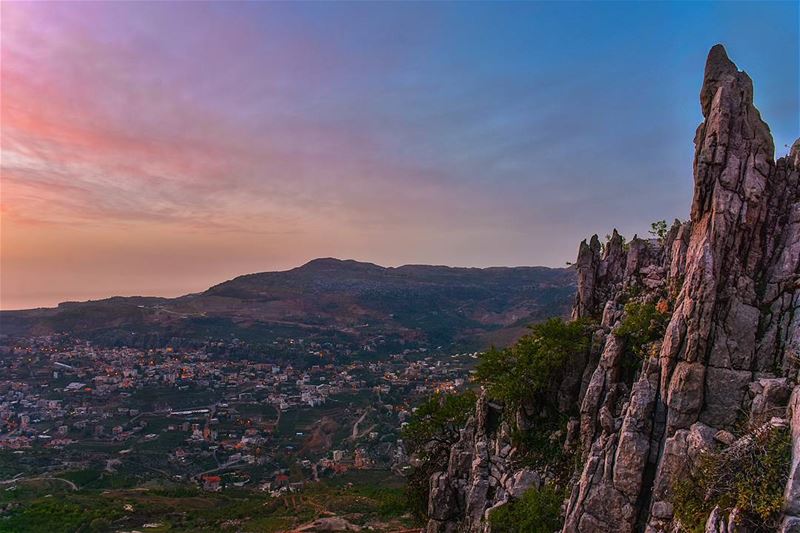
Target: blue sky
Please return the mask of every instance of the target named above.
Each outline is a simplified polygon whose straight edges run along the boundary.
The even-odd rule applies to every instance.
[[[714,43],[724,43],[731,58],[754,79],[756,104],[773,131],[778,155],[800,134],[798,100],[798,2],[717,2],[369,3],[364,2],[240,3],[4,3],[3,8],[3,307],[113,294],[177,294],[198,289],[240,273],[287,268],[321,255],[352,258],[384,264],[429,263],[473,266],[540,264],[558,266],[573,258],[581,238],[617,228],[626,236],[646,232],[652,220],[687,217],[691,201],[693,137],[701,118],[698,97],[706,54]]]

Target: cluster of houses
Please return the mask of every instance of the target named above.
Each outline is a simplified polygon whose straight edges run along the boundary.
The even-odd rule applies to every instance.
[[[232,472],[246,471],[249,466],[265,467],[275,461],[279,417],[294,409],[320,409],[343,394],[359,394],[383,408],[399,426],[409,416],[414,400],[438,390],[451,391],[465,387],[473,354],[434,356],[422,352],[397,354],[380,360],[335,362],[298,367],[282,362],[217,357],[213,350],[168,348],[147,350],[125,347],[101,347],[63,335],[25,338],[0,345],[0,436],[0,449],[23,451],[38,447],[70,450],[86,442],[126,443],[126,449],[107,459],[115,461],[126,454],[136,454],[139,446],[163,443],[169,461],[177,473],[174,478],[195,479],[208,491],[250,482],[249,478],[228,479]],[[326,457],[304,458],[301,450],[282,442],[280,450],[302,464],[310,481],[322,474],[376,467],[378,462],[369,446],[380,447],[382,456],[393,454],[393,461],[402,460],[402,443],[372,428],[362,432],[368,446],[353,441],[347,449],[333,449]],[[287,465],[279,465],[274,478],[261,482],[265,490],[294,490],[282,471]],[[214,461],[221,472],[206,472],[200,477],[188,467]],[[61,454],[53,454],[51,468],[65,459]],[[200,398],[188,406],[183,397]],[[306,437],[300,432],[291,437]]]

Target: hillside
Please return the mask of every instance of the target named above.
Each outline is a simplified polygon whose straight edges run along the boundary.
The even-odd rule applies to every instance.
[[[483,347],[495,342],[507,343],[520,335],[526,325],[553,315],[566,315],[575,289],[575,270],[538,267],[490,268],[459,268],[418,265],[387,268],[369,263],[321,258],[287,271],[250,274],[216,285],[206,291],[175,298],[118,297],[97,301],[64,303],[53,309],[0,312],[3,334],[13,335],[67,332],[105,344],[125,344],[142,347],[200,343],[210,339],[226,340],[238,339],[251,346],[276,345],[293,338],[332,344],[354,351],[384,351],[408,347],[435,348],[439,346]]]

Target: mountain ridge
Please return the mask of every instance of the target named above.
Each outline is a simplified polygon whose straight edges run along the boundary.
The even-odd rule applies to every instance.
[[[540,267],[499,267],[477,268],[430,265],[409,265],[385,267],[371,263],[331,258],[319,258],[289,270],[246,274],[213,285],[206,290],[172,298],[152,296],[113,297],[83,302],[62,302],[57,307],[0,312],[4,334],[51,333],[69,331],[96,341],[114,344],[143,343],[165,344],[175,337],[194,341],[212,338],[245,338],[254,343],[275,342],[275,338],[307,338],[311,330],[317,329],[323,337],[349,337],[353,346],[365,346],[358,340],[392,337],[391,346],[401,346],[408,343],[422,346],[460,344],[482,346],[492,343],[481,337],[498,331],[501,339],[512,338],[528,324],[555,315],[566,315],[575,286],[575,269]],[[143,335],[158,336],[157,340],[141,341]]]

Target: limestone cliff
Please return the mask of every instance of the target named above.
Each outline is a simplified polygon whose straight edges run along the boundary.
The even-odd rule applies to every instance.
[[[680,528],[673,507],[675,481],[695,473],[703,453],[748,446],[750,436],[740,436],[765,425],[790,425],[794,449],[785,496],[783,531],[800,531],[800,389],[798,382],[800,335],[800,173],[800,139],[787,156],[775,161],[771,134],[753,104],[753,82],[731,62],[720,44],[709,52],[700,98],[704,120],[695,133],[694,194],[689,222],[676,222],[664,236],[627,242],[615,232],[603,245],[596,236],[580,245],[576,266],[579,284],[572,318],[593,318],[598,324],[593,350],[567,374],[558,393],[561,413],[572,416],[563,431],[553,434],[578,457],[569,497],[564,506],[564,532],[674,531]],[[431,480],[428,531],[486,531],[491,510],[547,479],[547,471],[521,468],[510,434],[532,423],[525,407],[511,417],[484,395],[451,454],[448,466]],[[642,364],[632,371],[626,357],[629,339],[618,333],[632,303],[654,305],[664,317],[664,330],[657,340],[640,347]],[[707,532],[746,531],[728,509],[714,509],[707,521]]]

